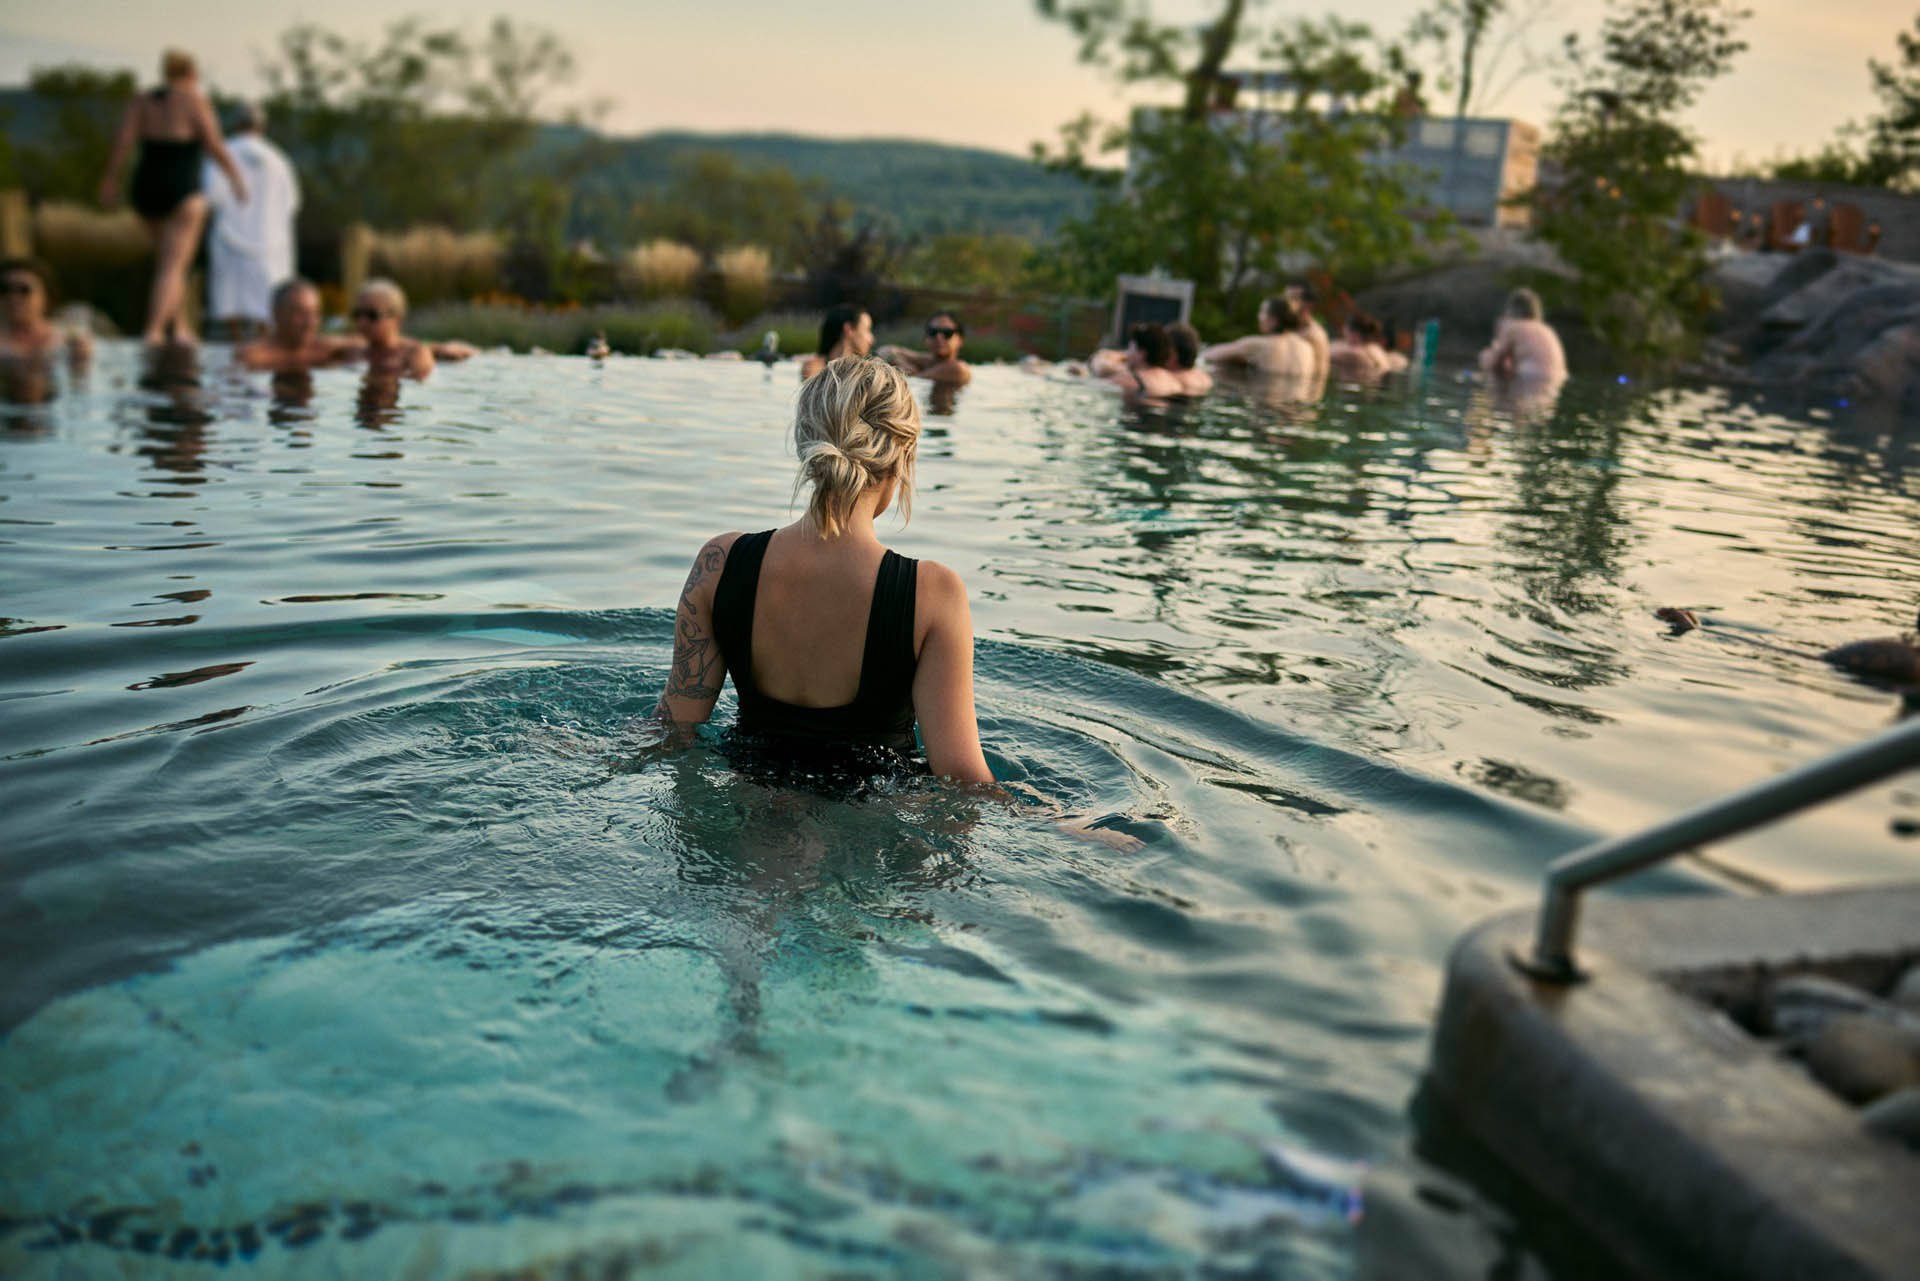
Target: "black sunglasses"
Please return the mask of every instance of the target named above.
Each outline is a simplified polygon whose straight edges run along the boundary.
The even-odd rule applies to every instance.
[[[926,326],[925,333],[930,337],[953,338],[959,333],[958,329],[950,326],[930,325]]]
[[[356,307],[349,312],[350,318],[356,321],[366,320],[371,321],[379,321],[392,313],[369,307]]]
[[[29,296],[35,292],[37,286],[32,282],[21,278],[0,283],[0,293],[9,296]]]

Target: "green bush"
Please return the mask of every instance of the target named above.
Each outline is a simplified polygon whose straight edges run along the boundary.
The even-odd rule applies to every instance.
[[[726,339],[727,345],[749,355],[760,350],[767,331],[774,331],[778,336],[778,349],[785,356],[803,356],[814,353],[817,346],[820,317],[806,313],[775,312],[758,315]]]
[[[603,334],[613,351],[644,356],[662,348],[680,348],[703,354],[714,349],[719,325],[713,311],[696,302],[666,301],[638,305],[615,305],[553,310],[537,310],[510,304],[448,304],[421,309],[410,317],[408,328],[416,336],[431,340],[462,340],[483,348],[505,346],[522,353],[537,347],[560,353],[582,354],[595,334]]]

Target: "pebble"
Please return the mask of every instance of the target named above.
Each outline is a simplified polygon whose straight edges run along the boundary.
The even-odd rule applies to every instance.
[[[1862,1111],[1860,1120],[1869,1132],[1901,1143],[1920,1153],[1920,1087],[1910,1086],[1884,1096]]]
[[[1902,976],[1898,979],[1888,995],[1889,1002],[1915,1013],[1920,1013],[1920,963],[1909,967]]]
[[[1764,1001],[1768,1030],[1798,1050],[1803,1050],[1814,1041],[1829,1020],[1839,1014],[1871,1014],[1880,1003],[1871,994],[1847,984],[1817,975],[1803,974],[1777,980],[1767,988]]]
[[[1832,1015],[1805,1051],[1807,1065],[1817,1079],[1841,1097],[1855,1104],[1868,1103],[1906,1087],[1920,1085],[1920,1035],[1914,1029],[1865,1014],[1843,1013]]]

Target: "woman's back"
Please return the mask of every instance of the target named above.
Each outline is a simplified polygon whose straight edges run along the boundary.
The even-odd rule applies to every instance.
[[[180,84],[171,84],[158,87],[142,95],[136,103],[140,139],[147,142],[184,143],[197,144],[200,140],[200,129],[195,90]]]

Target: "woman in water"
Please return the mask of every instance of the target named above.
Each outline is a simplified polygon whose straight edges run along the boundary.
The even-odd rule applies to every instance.
[[[156,266],[144,339],[150,344],[193,339],[185,317],[186,275],[206,220],[208,204],[201,193],[203,145],[224,171],[239,202],[248,198],[246,182],[227,149],[207,98],[201,93],[192,57],[170,49],[161,60],[165,83],[128,103],[99,189],[102,204],[111,207],[118,201],[120,173],[137,139],[140,147],[129,194],[134,209],[146,220],[156,246]]]
[[[739,698],[738,730],[789,747],[808,763],[845,748],[909,753],[917,721],[931,773],[967,782],[993,782],[979,743],[973,700],[971,620],[965,588],[955,571],[934,562],[903,558],[880,544],[874,521],[896,503],[908,515],[920,421],[917,403],[903,373],[879,360],[853,356],[832,360],[802,385],[793,432],[801,470],[795,487],[812,487],[807,512],[792,525],[752,534],[726,533],[709,540],[697,555],[679,598],[673,664],[656,714],[677,725],[707,720],[729,674]]]
[[[800,373],[803,380],[811,378],[829,362],[844,356],[865,356],[871,351],[874,339],[871,316],[864,309],[848,304],[841,304],[828,309],[820,328],[817,353],[803,361]]]

